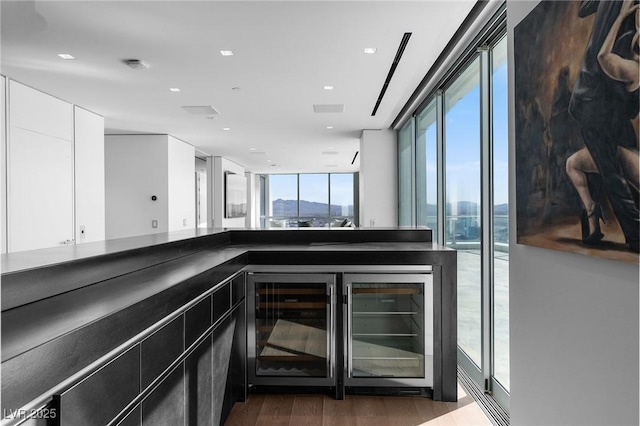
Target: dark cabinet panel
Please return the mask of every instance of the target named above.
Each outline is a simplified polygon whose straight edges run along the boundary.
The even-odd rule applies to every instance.
[[[176,425],[183,425],[185,420],[185,405],[184,382],[183,368],[182,365],[176,368],[147,398],[142,404],[142,422],[143,426]]]
[[[214,323],[227,313],[230,308],[231,300],[231,293],[230,282],[228,282],[219,289],[213,294],[213,321]]]
[[[144,389],[154,380],[175,360],[183,353],[184,333],[183,315],[176,318],[146,339],[141,344],[141,388]]]
[[[229,363],[234,334],[235,320],[231,318],[226,318],[215,330],[213,334],[213,357],[212,361],[213,373],[213,425],[219,425],[223,417],[223,411],[227,380],[229,369]]]
[[[187,348],[197,340],[209,327],[212,323],[212,296],[208,296],[197,304],[185,312],[185,348]]]
[[[55,397],[59,405],[59,420],[61,425],[68,426],[79,426],[104,425],[114,418],[123,408],[137,396],[140,390],[140,347],[137,345],[120,356],[81,382],[65,392]]]
[[[185,379],[187,419],[186,425],[210,426],[212,422],[213,408],[212,403],[213,381],[213,365],[212,338],[211,335],[201,342],[198,346],[185,360]]]
[[[246,366],[246,351],[247,347],[246,340],[246,304],[242,302],[234,311],[232,317],[235,321],[235,326],[230,358],[230,368],[227,380],[227,384],[222,415],[223,420],[227,418],[230,413],[233,406],[237,401],[245,401],[247,393]]]
[[[232,307],[245,297],[245,278],[243,273],[232,280]]]
[[[138,404],[122,421],[116,426],[140,426],[142,421],[141,414],[141,408]]]

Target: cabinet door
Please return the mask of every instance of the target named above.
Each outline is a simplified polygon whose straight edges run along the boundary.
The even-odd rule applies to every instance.
[[[245,401],[247,393],[246,362],[246,305],[243,301],[234,311],[232,317],[235,321],[234,333],[230,359],[230,364],[222,416],[222,421],[226,420],[234,404],[238,401]]]
[[[234,329],[236,324],[233,318],[229,317],[217,326],[213,334],[213,366],[213,425],[219,425],[223,420],[223,415],[225,404],[225,396],[227,385],[232,344],[234,335]]]
[[[140,375],[140,346],[136,345],[73,387],[53,398],[58,402],[59,411],[58,415],[59,425],[76,426],[102,425],[106,424],[116,416],[128,404],[140,393],[139,379]]]
[[[8,248],[9,252],[37,249],[57,246],[74,240],[74,179],[73,114],[72,105],[11,80],[9,94],[9,115],[7,149],[7,170]]]
[[[185,421],[185,393],[183,367],[180,365],[172,371],[148,397],[142,402],[142,425],[147,426],[170,425],[183,425]]]
[[[208,426],[212,424],[213,414],[212,396],[213,394],[213,353],[212,338],[209,334],[185,360],[185,373],[186,407],[187,411],[186,416],[186,425],[191,426]]]

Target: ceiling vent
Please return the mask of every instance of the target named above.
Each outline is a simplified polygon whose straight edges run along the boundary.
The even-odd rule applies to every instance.
[[[139,70],[142,69],[147,69],[151,66],[148,63],[143,60],[137,59],[127,59],[123,61],[126,65],[133,69]]]
[[[323,150],[322,155],[337,155],[340,153],[337,151],[324,151]]]
[[[373,110],[370,116],[375,116],[378,109],[387,89],[393,75],[408,43],[410,37],[412,33],[408,32],[404,34],[397,51],[396,55],[390,68],[387,76],[383,84],[382,88],[375,105]]]
[[[314,112],[317,113],[340,113],[344,112],[345,108],[344,104],[320,104],[322,105],[315,104],[317,105],[313,105]]]
[[[220,115],[220,112],[215,109],[214,107],[210,106],[182,106],[183,109],[190,114],[199,115],[215,116]]]

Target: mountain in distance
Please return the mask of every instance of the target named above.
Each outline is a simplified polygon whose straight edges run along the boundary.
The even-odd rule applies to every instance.
[[[343,206],[335,205],[330,206],[326,203],[312,202],[304,200],[299,200],[300,210],[299,216],[327,216],[330,207],[330,216],[341,216],[345,215],[343,211]],[[294,217],[298,216],[298,200],[288,200],[278,199],[272,202],[272,215],[275,217]],[[353,206],[349,205],[346,216],[353,216],[354,211]]]

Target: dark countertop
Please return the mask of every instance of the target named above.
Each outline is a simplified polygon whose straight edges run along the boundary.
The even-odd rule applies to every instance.
[[[195,238],[224,233],[226,229],[196,229],[166,233],[161,233],[102,241],[18,252],[0,255],[0,271],[4,274],[12,273],[86,259],[99,256],[110,255],[163,244]]]

